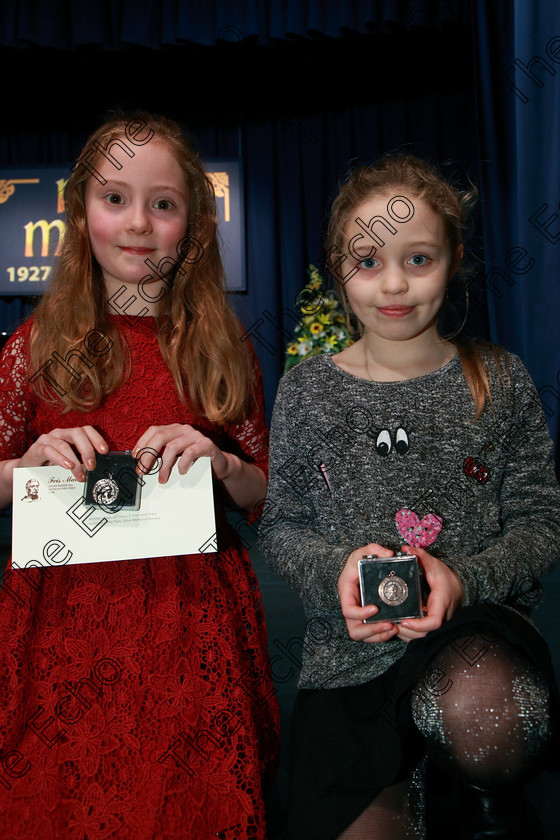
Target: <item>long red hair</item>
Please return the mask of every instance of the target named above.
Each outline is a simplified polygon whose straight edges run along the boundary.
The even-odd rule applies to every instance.
[[[187,395],[196,412],[217,423],[239,422],[245,418],[253,399],[253,378],[248,346],[240,340],[244,330],[227,303],[217,236],[217,215],[214,191],[197,152],[176,123],[165,118],[141,113],[108,121],[89,138],[78,159],[88,152],[92,169],[101,155],[94,144],[106,145],[118,137],[126,143],[126,127],[143,121],[146,137],[151,130],[157,138],[166,142],[184,171],[189,189],[189,222],[185,240],[197,249],[187,248],[168,277],[170,288],[155,305],[161,353],[172,373],[177,391],[184,402]],[[84,164],[73,169],[65,190],[67,229],[64,242],[48,288],[35,311],[30,350],[31,369],[37,371],[56,350],[64,357],[72,349],[83,351],[83,339],[91,329],[101,329],[112,343],[110,352],[97,357],[91,368],[85,366],[80,381],[58,366],[56,378],[66,393],[61,397],[40,375],[32,385],[40,397],[49,402],[61,403],[63,412],[75,409],[86,411],[98,407],[104,396],[116,390],[128,374],[128,350],[109,314],[102,272],[91,252],[84,199],[85,184],[93,175]]]

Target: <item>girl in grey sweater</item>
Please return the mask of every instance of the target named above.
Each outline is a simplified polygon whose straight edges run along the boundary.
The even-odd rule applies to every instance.
[[[401,840],[426,836],[417,799],[420,764],[426,754],[448,777],[456,776],[463,816],[454,836],[469,838],[539,836],[520,789],[544,763],[554,767],[552,743],[558,698],[547,647],[527,616],[539,599],[538,577],[549,572],[557,560],[560,541],[560,493],[554,472],[552,444],[532,381],[518,357],[485,343],[445,337],[444,327],[463,255],[463,232],[474,194],[457,191],[426,163],[410,156],[393,156],[352,173],[335,200],[329,230],[329,265],[345,304],[360,324],[361,339],[336,356],[316,356],[297,365],[280,383],[272,421],[269,494],[262,521],[262,550],[274,569],[301,595],[309,622],[292,730],[292,775],[288,830],[290,839]],[[430,589],[421,618],[376,620],[379,606],[361,606],[358,562],[365,554],[391,558],[397,551],[416,554]],[[397,589],[378,587],[381,601],[399,600]]]

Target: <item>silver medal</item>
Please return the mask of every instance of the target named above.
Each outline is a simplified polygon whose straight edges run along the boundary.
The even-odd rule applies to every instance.
[[[92,495],[95,503],[107,505],[111,504],[118,498],[119,492],[118,484],[111,478],[105,478],[97,481],[94,485],[92,491]]]
[[[391,606],[398,606],[405,602],[408,596],[408,586],[406,582],[399,577],[394,572],[390,572],[388,576],[380,582],[378,589],[379,596],[384,603]]]

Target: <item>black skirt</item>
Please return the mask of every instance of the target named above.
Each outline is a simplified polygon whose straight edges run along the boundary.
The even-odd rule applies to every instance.
[[[553,740],[545,769],[559,770],[557,724],[560,719],[560,698],[547,645],[536,629],[520,615],[508,608],[494,605],[480,605],[461,609],[450,621],[424,638],[407,643],[404,656],[380,676],[362,685],[331,689],[303,689],[298,692],[292,720],[290,799],[288,813],[288,835],[291,840],[333,840],[359,816],[384,787],[406,778],[424,753],[424,742],[413,722],[410,710],[410,696],[436,653],[454,639],[466,640],[476,634],[488,640],[499,638],[507,642],[540,671],[550,685]],[[461,640],[464,656],[475,661],[477,650]]]

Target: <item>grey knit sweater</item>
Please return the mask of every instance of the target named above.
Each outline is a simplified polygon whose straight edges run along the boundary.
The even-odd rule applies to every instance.
[[[373,382],[357,378],[339,369],[328,355],[314,357],[297,365],[280,382],[272,419],[269,493],[261,523],[261,548],[270,565],[301,595],[308,620],[299,685],[304,688],[333,687],[359,684],[380,674],[404,653],[405,643],[397,639],[375,645],[349,639],[335,584],[350,552],[373,541],[397,551],[404,543],[421,546],[456,570],[466,589],[465,605],[484,602],[509,604],[524,612],[534,603],[536,579],[552,569],[560,552],[560,491],[554,473],[552,444],[532,381],[518,357],[509,354],[510,382],[500,374],[490,353],[484,351],[492,388],[493,409],[487,404],[481,417],[474,422],[474,403],[457,356],[439,370],[411,380],[392,382]]]

